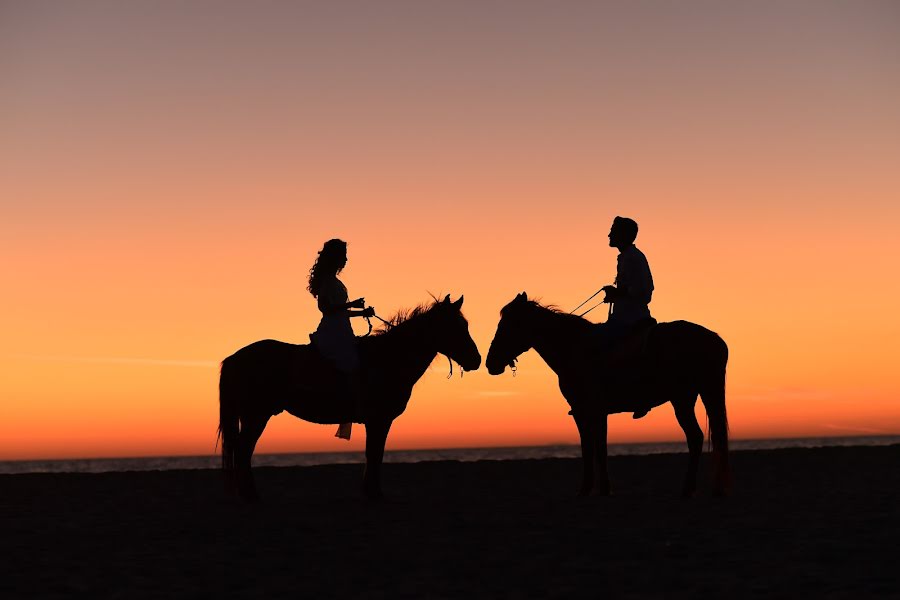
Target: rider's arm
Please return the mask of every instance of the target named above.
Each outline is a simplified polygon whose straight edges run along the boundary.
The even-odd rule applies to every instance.
[[[340,313],[344,313],[349,317],[357,317],[372,316],[373,312],[369,309],[359,310],[352,310],[352,308],[360,308],[365,305],[362,298],[349,302],[336,305],[330,303],[327,299],[320,295],[318,298],[318,306],[321,312],[326,315],[331,315]]]
[[[317,299],[318,309],[324,314],[329,315],[348,311],[355,303],[350,302],[339,304],[333,304],[321,294]]]

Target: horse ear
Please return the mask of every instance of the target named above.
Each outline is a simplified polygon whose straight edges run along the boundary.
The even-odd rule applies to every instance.
[[[460,309],[462,305],[464,300],[464,296],[462,294],[459,299],[455,302],[453,303],[456,308]]]
[[[527,295],[523,290],[523,292],[518,295],[517,294],[516,300],[519,301],[527,301]]]
[[[450,296],[451,295],[447,294],[442,302],[446,304],[450,302]]]

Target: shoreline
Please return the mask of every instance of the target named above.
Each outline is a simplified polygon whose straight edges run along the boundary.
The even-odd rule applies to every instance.
[[[0,474],[87,472],[93,473],[168,470],[218,469],[221,459],[217,454],[201,455],[59,459],[31,459],[0,461]],[[547,444],[538,446],[518,446],[441,448],[408,450],[404,449],[386,450],[385,463],[411,463],[450,460],[469,462],[480,460],[513,460],[551,458],[580,458],[580,447],[576,444]],[[877,446],[900,444],[900,435],[744,439],[730,440],[731,452],[738,452],[763,449]],[[347,451],[255,454],[253,466],[266,467],[271,466],[284,467],[338,464],[356,464],[364,461],[364,452],[357,450]],[[609,456],[668,454],[679,454],[687,451],[685,441],[643,442],[609,444]]]

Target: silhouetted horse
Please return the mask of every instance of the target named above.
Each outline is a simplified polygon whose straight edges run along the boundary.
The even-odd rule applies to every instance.
[[[633,398],[607,394],[609,367],[601,368],[601,356],[590,350],[591,329],[596,325],[581,317],[564,313],[531,300],[523,292],[501,310],[501,318],[485,363],[490,374],[499,375],[525,351],[534,348],[558,376],[561,392],[570,405],[580,435],[583,461],[583,481],[579,494],[588,495],[594,487],[594,461],[599,468],[599,491],[606,496],[611,492],[607,468],[607,415],[620,412],[632,412],[639,408]],[[714,463],[713,492],[724,495],[731,483],[728,459],[728,428],[725,401],[725,379],[728,350],[726,344],[717,334],[698,325],[684,321],[657,324],[650,332],[643,350],[641,379],[634,393],[642,395],[648,407],[671,402],[678,422],[685,433],[690,453],[688,470],[683,484],[683,495],[692,496],[696,489],[697,471],[704,438],[694,412],[697,395],[701,396],[709,419]]]
[[[290,344],[274,340],[259,341],[242,348],[222,362],[220,381],[220,411],[219,434],[222,440],[222,457],[227,485],[249,501],[258,498],[251,470],[251,458],[258,440],[271,416],[286,411],[299,418],[317,423],[332,424],[355,421],[366,425],[366,466],[363,485],[364,494],[373,499],[381,496],[380,473],[386,439],[393,420],[405,410],[414,386],[439,352],[459,363],[464,370],[475,370],[481,365],[481,356],[468,331],[468,324],[461,312],[463,297],[452,303],[448,295],[445,299],[398,315],[391,326],[359,341],[362,386],[364,391],[364,419],[354,418],[352,402],[338,394],[347,387],[339,385],[338,374],[311,346]]]

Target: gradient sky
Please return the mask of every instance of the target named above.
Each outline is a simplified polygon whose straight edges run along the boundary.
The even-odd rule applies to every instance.
[[[731,346],[727,399],[734,438],[900,433],[900,316],[900,4],[888,1],[832,2],[338,2],[0,1],[0,459],[212,453],[216,435],[218,361],[249,342],[270,337],[305,344],[320,315],[304,286],[315,252],[332,236],[348,240],[350,262],[342,277],[354,297],[364,295],[383,317],[429,299],[429,294],[463,294],[473,336],[485,355],[503,306],[521,290],[569,310],[614,277],[616,252],[606,246],[609,224],[616,214],[634,217],[657,284],[651,309],[659,320],[689,319],[717,331]],[[387,448],[574,443],[577,435],[552,373],[534,352],[522,356],[518,376],[489,377],[484,370],[447,380],[447,361],[440,356],[416,387],[409,409],[395,424]],[[333,429],[282,416],[271,420],[259,452],[359,450],[362,431],[348,444],[332,438]],[[625,414],[610,418],[611,442],[683,439],[669,406],[636,423]]]

